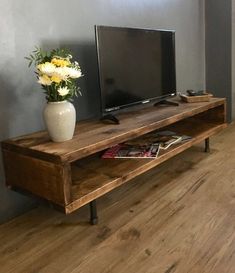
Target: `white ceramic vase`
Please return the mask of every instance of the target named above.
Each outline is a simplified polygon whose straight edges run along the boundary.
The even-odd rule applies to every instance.
[[[69,140],[73,138],[76,120],[76,112],[74,107],[73,104],[67,101],[60,101],[58,102],[48,102],[44,109],[43,115],[44,119],[49,135],[50,136],[52,141],[57,142],[61,142]]]

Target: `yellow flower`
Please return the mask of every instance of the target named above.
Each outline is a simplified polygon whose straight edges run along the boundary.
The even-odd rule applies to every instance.
[[[39,64],[37,67],[37,69],[43,74],[47,74],[45,75],[51,76],[54,72],[56,68],[55,65],[49,62],[44,62],[46,63]]]
[[[58,84],[63,80],[61,78],[55,75],[54,74],[51,78],[51,81],[56,83]]]
[[[38,83],[42,84],[43,85],[51,85],[52,82],[48,76],[44,74],[44,75],[39,76]]]
[[[65,67],[69,65],[70,63],[68,60],[64,59],[53,58],[51,62],[53,64],[60,67]]]

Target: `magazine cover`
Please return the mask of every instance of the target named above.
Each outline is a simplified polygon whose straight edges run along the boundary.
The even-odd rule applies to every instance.
[[[175,145],[191,139],[191,137],[186,135],[181,135],[176,133],[172,131],[161,131],[157,132],[153,132],[131,140],[121,144],[116,145],[110,148],[103,154],[102,158],[156,158],[161,150],[165,150],[169,149],[173,145]]]
[[[103,154],[102,158],[156,158],[158,154],[160,145],[159,144],[143,145],[131,145],[124,143],[123,144],[119,144],[114,146],[109,149]]]

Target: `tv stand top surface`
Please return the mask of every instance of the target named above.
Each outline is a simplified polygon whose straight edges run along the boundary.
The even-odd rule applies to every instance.
[[[200,113],[221,105],[225,105],[225,99],[219,98],[212,98],[209,102],[191,103],[184,103],[180,102],[178,107],[150,107],[119,114],[117,116],[120,121],[120,125],[110,124],[104,124],[98,120],[84,121],[77,123],[74,136],[72,140],[60,143],[51,142],[46,131],[42,131],[8,140],[2,142],[2,147],[8,150],[18,152],[25,155],[29,155],[44,160],[59,163],[72,162],[105,149],[113,145],[147,133]]]

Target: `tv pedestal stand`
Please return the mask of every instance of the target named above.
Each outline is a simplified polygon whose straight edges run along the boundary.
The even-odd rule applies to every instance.
[[[106,115],[101,118],[101,121],[105,123],[120,124],[120,122],[114,115],[110,114]]]
[[[179,106],[179,103],[171,101],[166,100],[162,100],[157,102],[153,105],[155,106],[162,105],[164,105]]]
[[[56,208],[67,214],[71,213],[85,205],[89,205],[89,222],[94,225],[98,223],[98,217],[96,200],[107,193],[124,184],[182,152],[199,143],[204,142],[203,151],[210,152],[209,138],[227,126],[226,119],[226,99],[211,98],[209,102],[186,103],[180,102],[178,107],[162,107],[158,109],[151,107],[144,108],[137,111],[126,113],[121,113],[117,116],[121,122],[119,126],[112,124],[103,124],[99,121],[94,120],[79,122],[76,126],[76,130],[73,139],[62,143],[51,142],[47,132],[38,132],[28,135],[2,141],[3,160],[5,169],[6,185],[11,189],[23,193],[29,193],[47,200]],[[99,154],[112,146],[144,135],[155,130],[164,130],[173,131],[179,134],[192,136],[190,140],[173,145],[159,154],[157,158],[145,159],[141,158],[129,159],[102,159]]]

